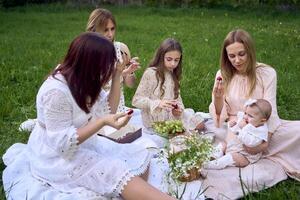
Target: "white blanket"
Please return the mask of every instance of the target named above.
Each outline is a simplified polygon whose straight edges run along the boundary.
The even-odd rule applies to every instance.
[[[26,154],[26,144],[17,143],[8,150],[3,156],[4,165],[9,166],[3,172],[3,184],[7,200],[23,200],[25,199],[36,200],[108,200],[108,198],[100,196],[97,199],[86,196],[82,196],[82,191],[74,191],[71,193],[65,193],[56,190],[51,186],[40,181],[32,176],[30,170],[29,159],[24,159],[24,157],[28,157],[31,155]],[[149,167],[149,183],[163,192],[169,192],[174,193],[174,191],[178,189],[177,195],[182,196],[181,200],[201,200],[205,198],[203,194],[198,194],[200,188],[200,193],[201,193],[201,181],[188,182],[184,193],[182,192],[184,188],[184,184],[177,185],[174,181],[169,182],[164,180],[169,169],[167,163],[158,162],[157,158],[153,158]],[[158,147],[162,147],[166,144],[166,139],[160,137],[148,131],[144,132],[143,133],[142,137],[137,139],[134,143],[148,147],[154,147],[158,149]],[[135,114],[129,123],[136,125],[141,125],[141,116],[135,112]],[[122,197],[110,199],[113,200],[122,199]]]

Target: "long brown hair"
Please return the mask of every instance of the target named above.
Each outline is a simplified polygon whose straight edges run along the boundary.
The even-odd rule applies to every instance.
[[[102,86],[106,84],[110,79],[114,69],[114,63],[116,62],[115,49],[112,43],[105,38],[101,36],[97,33],[83,33],[74,39],[70,45],[69,49],[61,65],[52,72],[52,76],[55,77],[56,74],[62,74],[65,78],[69,88],[75,100],[79,107],[87,113],[90,113],[90,108],[95,102],[99,96]]]
[[[256,59],[255,48],[254,43],[249,33],[244,30],[240,29],[238,29],[228,33],[228,34],[224,40],[222,49],[221,50],[220,64],[221,68],[221,73],[224,81],[225,91],[227,91],[228,86],[230,83],[234,75],[237,71],[233,66],[230,61],[227,54],[226,47],[236,42],[243,44],[247,54],[246,70],[245,73],[247,76],[249,83],[248,94],[246,95],[250,96],[255,88],[256,84],[256,63],[257,63]]]
[[[110,11],[106,9],[100,8],[98,8],[93,11],[92,12],[89,17],[87,24],[86,31],[92,32],[96,32],[96,30],[103,29],[107,26],[108,22],[108,20],[111,20],[116,28],[116,21],[114,17]]]
[[[155,55],[152,61],[150,62],[149,67],[153,67],[155,69],[156,73],[156,78],[158,82],[160,81],[161,98],[164,95],[165,91],[163,87],[165,80],[164,71],[165,73],[164,57],[167,52],[174,51],[179,51],[181,54],[180,60],[177,67],[173,70],[172,76],[174,83],[175,87],[174,88],[174,93],[175,99],[179,97],[180,82],[182,71],[182,48],[179,42],[174,39],[170,38],[168,38],[162,42],[160,46],[156,51]]]

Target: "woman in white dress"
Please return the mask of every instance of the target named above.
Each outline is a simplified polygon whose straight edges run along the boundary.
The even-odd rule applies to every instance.
[[[120,196],[125,199],[174,199],[151,186],[143,179],[152,155],[142,146],[131,144],[117,144],[105,138],[97,136],[95,133],[104,126],[108,125],[118,129],[127,124],[131,116],[127,113],[113,114],[116,110],[119,102],[120,86],[120,77],[124,66],[118,63],[115,68],[116,54],[113,44],[96,33],[84,33],[74,39],[64,60],[45,81],[38,92],[36,100],[37,112],[37,124],[31,134],[27,145],[20,148],[20,144],[16,144],[9,148],[3,159],[7,166],[3,173],[3,184],[8,199],[45,199],[45,196],[39,196],[39,189],[31,187],[26,175],[32,177],[32,184],[38,181],[44,185],[50,186],[55,190],[76,195],[76,199],[109,199]],[[109,95],[101,91],[102,86],[107,83],[112,78],[112,85]],[[27,187],[19,188],[18,184],[24,185],[26,181]],[[48,199],[63,199],[62,197],[56,196]],[[21,194],[26,194],[22,198]]]
[[[87,24],[86,31],[91,32],[96,32],[100,34],[106,38],[110,41],[113,42],[116,50],[117,59],[121,62],[124,62],[121,55],[121,48],[127,48],[126,52],[129,57],[128,63],[122,72],[122,75],[120,80],[121,84],[120,97],[119,105],[117,111],[118,112],[124,112],[131,108],[125,107],[125,99],[123,89],[123,85],[124,85],[130,88],[134,87],[136,79],[135,75],[135,71],[141,67],[138,61],[138,57],[130,58],[130,52],[126,44],[119,42],[115,41],[116,28],[117,26],[116,21],[113,15],[109,10],[101,8],[96,8],[98,9],[93,10],[90,15]],[[36,124],[37,119],[28,119],[21,124],[19,129],[25,131],[31,132]],[[142,123],[141,117],[141,113],[139,109],[134,109],[133,115],[129,123],[135,125],[141,125]],[[111,81],[110,81],[102,87],[105,91],[109,91],[111,86]]]

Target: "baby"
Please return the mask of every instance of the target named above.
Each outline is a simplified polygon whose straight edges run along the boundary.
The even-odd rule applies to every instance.
[[[230,121],[228,124],[231,131],[237,135],[237,138],[231,142],[227,144],[226,152],[222,151],[221,156],[215,160],[209,161],[208,163],[204,164],[203,168],[210,169],[222,169],[228,166],[232,166],[245,167],[250,163],[254,163],[258,161],[262,156],[262,152],[254,155],[248,153],[243,149],[243,144],[249,147],[256,147],[264,141],[268,141],[268,128],[266,123],[269,118],[271,114],[272,110],[271,104],[267,101],[263,99],[249,99],[245,104],[245,112],[237,112],[237,121]],[[217,146],[217,149],[225,149],[222,143]]]

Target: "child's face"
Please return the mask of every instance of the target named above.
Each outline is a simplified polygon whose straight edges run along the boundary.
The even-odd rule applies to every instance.
[[[266,120],[265,120],[257,107],[255,106],[249,107],[251,106],[247,106],[246,109],[245,113],[244,118],[247,124],[248,123],[249,123],[256,127],[263,125]]]
[[[177,67],[180,61],[181,55],[181,53],[179,51],[175,50],[174,51],[170,51],[166,53],[165,52],[164,61],[164,66],[165,66],[167,70],[172,71]]]

